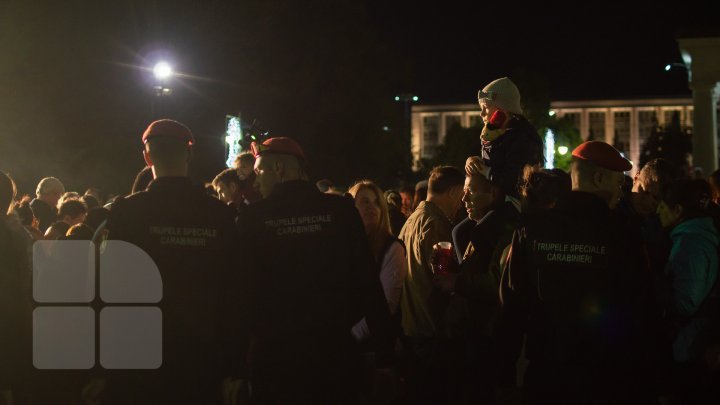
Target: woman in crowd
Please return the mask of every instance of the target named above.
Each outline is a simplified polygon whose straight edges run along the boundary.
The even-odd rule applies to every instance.
[[[355,205],[361,216],[370,244],[374,257],[380,265],[380,271],[379,275],[390,310],[392,314],[397,314],[404,281],[408,271],[405,256],[405,249],[401,242],[392,235],[390,224],[387,204],[381,189],[371,181],[365,180],[358,182],[351,187],[348,193],[355,199]],[[353,334],[357,340],[363,340],[370,335],[364,319],[353,328]]]
[[[708,183],[704,180],[681,179],[671,184],[664,194],[657,210],[663,227],[671,229],[672,248],[666,269],[667,284],[665,311],[667,324],[672,342],[672,351],[675,364],[674,382],[679,390],[687,395],[703,395],[704,391],[702,382],[704,373],[701,363],[710,340],[715,333],[718,317],[718,302],[715,286],[718,274],[718,246],[720,242],[717,230],[707,208],[711,198],[711,192]],[[691,402],[693,398],[683,398]]]
[[[405,278],[408,272],[405,248],[402,244],[392,233],[389,216],[388,206],[382,190],[373,182],[366,180],[362,180],[353,185],[348,192],[355,200],[355,205],[359,212],[367,235],[373,255],[379,265],[379,276],[390,311],[395,316],[398,336],[400,331],[399,310],[399,304]],[[390,386],[380,388],[382,394],[375,392],[373,396],[369,391],[373,383],[372,379],[375,366],[374,354],[366,346],[370,333],[371,333],[364,318],[350,330],[354,338],[361,344],[360,349],[363,353],[365,382],[359,387],[369,401],[375,403],[382,400],[377,395],[388,401],[394,394],[395,389],[390,385],[395,384],[389,381]]]

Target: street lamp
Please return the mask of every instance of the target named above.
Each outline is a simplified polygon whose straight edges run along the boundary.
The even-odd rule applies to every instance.
[[[172,68],[167,62],[158,62],[153,69],[153,73],[156,79],[163,81],[171,77],[173,73]]]
[[[152,70],[157,83],[153,87],[155,91],[155,96],[152,101],[151,110],[152,118],[156,120],[157,111],[155,111],[160,109],[162,97],[166,97],[171,95],[172,89],[166,86],[165,87],[165,82],[173,76],[173,68],[166,62],[162,61],[155,64]]]

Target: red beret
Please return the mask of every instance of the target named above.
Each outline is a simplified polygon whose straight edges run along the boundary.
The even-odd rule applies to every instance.
[[[611,171],[624,172],[632,169],[632,163],[623,157],[619,151],[607,143],[598,141],[587,141],[575,148],[572,153],[573,157],[584,160]]]
[[[303,151],[297,142],[290,138],[284,137],[277,137],[265,140],[261,145],[254,141],[251,145],[252,154],[257,158],[263,154],[269,154],[273,153],[278,154],[285,154],[294,156],[304,161],[305,161],[305,156]]]
[[[194,142],[194,138],[192,133],[188,127],[181,123],[170,119],[161,119],[153,122],[149,125],[143,134],[142,139],[143,144],[146,144],[150,138],[159,136],[168,137],[173,137],[186,142],[191,146]]]

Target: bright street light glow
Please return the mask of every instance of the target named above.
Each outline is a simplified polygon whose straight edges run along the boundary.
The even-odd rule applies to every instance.
[[[395,101],[400,101],[400,97],[399,96],[395,96]]]
[[[671,69],[671,65],[669,64],[667,64],[664,69],[666,70],[664,71],[669,71]]]
[[[560,155],[564,155],[567,154],[568,150],[568,147],[566,146],[559,146],[558,148],[558,152]]]
[[[557,113],[556,112],[552,110],[550,110],[548,114],[552,117],[553,116]]]
[[[413,101],[417,102],[419,99],[419,97],[417,96],[413,96]]]
[[[173,74],[172,69],[168,63],[164,62],[159,62],[154,66],[153,71],[154,76],[158,79],[161,80],[169,78]]]

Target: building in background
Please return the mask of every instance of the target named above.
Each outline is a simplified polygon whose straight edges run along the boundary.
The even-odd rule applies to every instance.
[[[550,114],[560,118],[567,117],[573,121],[583,140],[591,139],[604,141],[617,147],[633,162],[639,162],[642,145],[650,135],[653,127],[669,124],[674,113],[679,113],[680,126],[692,128],[693,122],[693,103],[691,98],[648,98],[640,99],[570,101],[557,101],[551,102]],[[420,159],[430,159],[434,156],[437,146],[443,144],[448,131],[454,126],[469,127],[482,125],[478,104],[468,104],[413,105],[411,116],[412,129],[411,134],[411,150],[415,169],[420,168]]]

